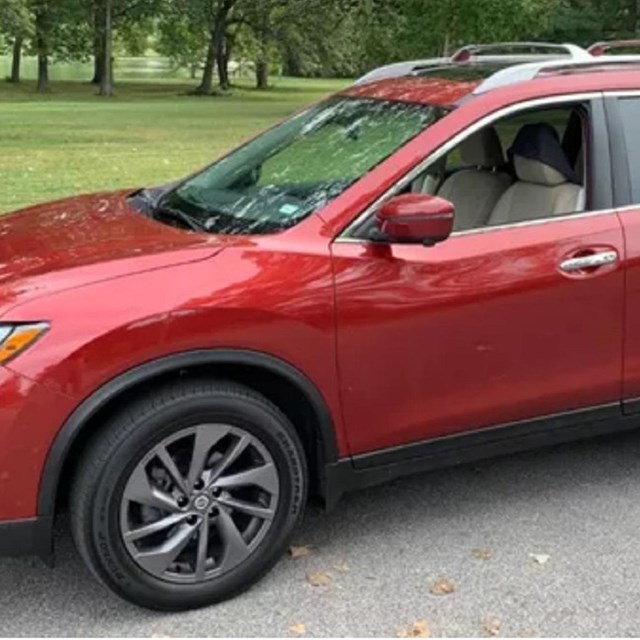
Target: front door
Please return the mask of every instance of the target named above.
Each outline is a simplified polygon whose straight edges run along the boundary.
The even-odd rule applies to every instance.
[[[338,352],[345,419],[353,454],[483,427],[615,402],[620,398],[622,345],[623,273],[624,243],[620,224],[615,212],[602,214],[455,236],[433,249],[415,246],[374,246],[363,243],[335,243],[333,249],[337,296]],[[562,265],[585,254],[616,253],[618,262],[582,271],[564,271]]]
[[[353,455],[488,427],[621,402],[625,247],[620,219],[613,210],[600,210],[464,231],[431,248],[416,245],[376,244],[354,238],[336,240],[332,247],[336,287],[338,354],[345,422]],[[591,173],[599,170],[594,158]]]

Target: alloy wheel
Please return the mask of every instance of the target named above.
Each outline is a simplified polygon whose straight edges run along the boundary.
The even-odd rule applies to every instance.
[[[138,463],[126,482],[120,505],[120,532],[126,548],[134,562],[154,577],[174,583],[198,583],[216,578],[241,564],[254,551],[271,527],[277,510],[280,484],[275,462],[266,447],[253,435],[238,427],[222,424],[203,424],[178,431],[154,446]]]

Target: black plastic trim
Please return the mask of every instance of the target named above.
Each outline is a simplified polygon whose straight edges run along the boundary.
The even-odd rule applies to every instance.
[[[577,440],[640,428],[640,420],[635,416],[623,416],[620,403],[607,405],[564,413],[527,421],[503,425],[383,450],[342,460],[333,465],[329,465],[326,471],[326,500],[328,509],[333,507],[344,493],[376,485],[401,477],[427,471]]]
[[[52,533],[53,519],[49,517],[34,518],[14,521],[0,522],[0,556],[23,556],[28,555],[40,557],[48,563],[52,556]]]
[[[640,398],[631,398],[623,401],[623,413],[628,416],[640,414]]]
[[[615,175],[610,146],[609,124],[607,117],[606,107],[604,99],[599,98],[589,101],[589,112],[588,116],[590,123],[588,144],[586,150],[586,157],[588,162],[586,184],[588,191],[587,207],[592,211],[610,210],[614,205],[614,185]]]
[[[123,374],[104,385],[79,405],[60,430],[49,452],[41,478],[38,502],[38,514],[42,516],[53,516],[61,472],[70,448],[86,423],[106,404],[129,388],[160,375],[196,366],[211,365],[241,365],[267,370],[284,378],[298,387],[313,407],[318,419],[321,432],[323,461],[325,465],[334,463],[338,457],[334,426],[331,414],[321,394],[310,380],[295,367],[270,355],[246,350],[199,350],[166,357],[139,366]]]
[[[365,468],[390,464],[406,460],[410,457],[432,457],[467,448],[482,447],[493,444],[497,445],[503,441],[542,435],[585,423],[621,417],[620,404],[612,404],[599,407],[559,414],[526,421],[521,421],[434,439],[427,441],[387,449],[354,457],[354,468]]]

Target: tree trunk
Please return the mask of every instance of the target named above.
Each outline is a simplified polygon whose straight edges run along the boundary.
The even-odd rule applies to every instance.
[[[46,11],[46,7],[40,7],[35,16],[35,48],[38,61],[37,65],[38,69],[37,88],[37,92],[44,92],[48,91],[50,87],[49,80],[49,60],[48,39],[50,28],[50,16]]]
[[[113,96],[114,92],[113,83],[113,36],[112,13],[112,0],[106,0],[105,7],[103,41],[104,46],[102,51],[103,59],[103,71],[100,83],[99,95],[107,97]]]
[[[216,60],[216,45],[215,30],[211,35],[204,67],[201,83],[194,91],[195,94],[200,95],[211,95],[213,92],[213,79]]]
[[[10,78],[11,83],[20,83],[21,62],[23,42],[22,36],[17,36],[14,41],[12,57],[12,66]]]
[[[218,52],[217,57],[217,66],[219,82],[220,88],[225,91],[230,88],[230,84],[228,66],[228,59],[223,49],[222,51]]]
[[[228,16],[236,0],[223,0],[221,6],[220,4],[210,29],[210,37],[201,84],[193,92],[197,95],[213,95],[213,80],[214,72],[217,67],[223,89],[228,87],[228,69],[224,60],[224,51],[227,22]]]
[[[230,85],[228,67],[228,57],[227,52],[228,44],[228,40],[225,33],[226,29],[226,25],[217,27],[216,32],[216,61],[220,88],[225,91],[229,89]]]
[[[104,74],[104,59],[102,53],[95,52],[94,57],[94,73],[92,78],[91,83],[95,85],[100,85]]]
[[[104,56],[103,52],[104,48],[104,14],[101,10],[101,5],[97,1],[94,5],[93,19],[94,23],[93,43],[94,65],[94,72],[91,84],[100,85],[104,72]]]
[[[225,37],[224,58],[224,66],[226,71],[227,79],[229,83],[229,87],[231,85],[230,78],[229,68],[232,54],[236,41],[236,34],[234,33],[227,32]]]
[[[37,92],[46,92],[50,90],[49,75],[49,59],[46,52],[42,52],[38,54],[38,69]]]
[[[259,90],[264,90],[268,89],[268,80],[269,62],[266,38],[263,32],[259,40],[257,57],[255,65],[256,83],[256,88]]]
[[[256,88],[259,90],[264,90],[268,89],[268,60],[261,54],[256,61]]]

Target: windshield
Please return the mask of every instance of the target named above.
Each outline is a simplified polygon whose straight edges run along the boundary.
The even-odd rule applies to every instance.
[[[444,114],[444,109],[420,104],[340,97],[334,97],[297,115],[260,136],[181,184],[163,198],[159,208],[188,217],[192,224],[212,233],[229,234],[262,234],[278,232],[290,228],[312,213],[320,209]]]

